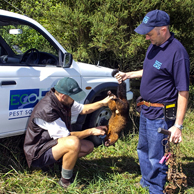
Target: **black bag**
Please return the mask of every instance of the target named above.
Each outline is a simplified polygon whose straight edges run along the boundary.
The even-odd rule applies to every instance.
[[[164,112],[165,120],[175,120],[176,118],[177,104],[176,102],[171,102],[173,103],[164,103],[164,109],[163,107]]]

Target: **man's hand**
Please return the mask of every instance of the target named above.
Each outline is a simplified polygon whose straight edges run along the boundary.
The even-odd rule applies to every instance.
[[[108,96],[102,100],[101,99],[101,104],[102,102],[103,106],[107,106],[109,101],[114,98],[112,97],[114,96]]]
[[[122,81],[126,80],[128,78],[126,73],[120,72],[118,72],[115,76],[115,77],[120,85],[121,82],[122,84]]]
[[[94,128],[91,128],[91,135],[95,135],[96,136],[101,135],[105,135],[107,130],[108,130],[106,126],[98,126]]]
[[[168,130],[171,131],[170,142],[178,143],[182,142],[182,133],[180,129],[174,126],[173,126]]]
[[[118,72],[115,76],[115,77],[118,81],[119,84],[123,82],[121,81],[125,81],[127,79],[139,78],[142,77],[143,73],[143,69],[141,70],[128,72],[124,73],[125,72]]]

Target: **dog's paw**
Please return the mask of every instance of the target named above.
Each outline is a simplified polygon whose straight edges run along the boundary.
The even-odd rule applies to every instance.
[[[110,141],[108,140],[107,139],[104,143],[105,146],[108,147],[110,146]]]

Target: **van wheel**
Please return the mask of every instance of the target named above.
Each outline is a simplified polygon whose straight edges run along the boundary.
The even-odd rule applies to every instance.
[[[100,126],[107,125],[109,120],[111,116],[111,110],[107,107],[102,107],[91,114],[89,125],[90,127],[94,127],[95,125],[95,127]]]
[[[111,114],[111,110],[107,107],[103,107],[99,109],[92,113],[90,119],[88,127],[90,128],[93,127],[108,125],[108,122],[110,118],[112,113]],[[105,137],[95,136],[90,136],[88,139],[94,143],[95,147],[96,147],[102,144]]]

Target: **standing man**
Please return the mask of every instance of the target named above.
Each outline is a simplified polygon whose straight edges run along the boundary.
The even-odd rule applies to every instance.
[[[45,96],[35,107],[30,117],[25,137],[24,146],[24,150],[27,162],[29,167],[33,166],[42,168],[49,165],[53,164],[62,158],[62,167],[61,178],[59,181],[60,185],[65,188],[69,186],[73,182],[72,177],[73,173],[73,169],[76,163],[77,158],[85,156],[93,151],[94,146],[92,142],[83,139],[91,135],[104,135],[107,128],[103,126],[96,127],[77,132],[75,131],[71,131],[71,117],[80,114],[88,114],[94,111],[103,106],[107,106],[108,102],[112,97],[107,96],[106,98],[100,101],[90,104],[82,105],[75,101],[80,101],[84,98],[86,94],[81,89],[75,80],[68,77],[66,77],[58,81],[58,82]]]
[[[167,165],[158,163],[164,154],[164,147],[161,142],[166,136],[157,132],[158,127],[170,130],[171,132],[170,142],[179,143],[182,141],[182,135],[181,131],[183,127],[183,122],[187,107],[189,92],[189,73],[190,65],[188,53],[183,46],[174,36],[174,34],[169,31],[170,18],[166,12],[159,10],[150,11],[144,18],[143,22],[134,30],[139,34],[146,36],[146,40],[150,40],[151,43],[147,51],[142,70],[124,73],[120,72],[116,75],[118,82],[120,82],[129,78],[138,78],[142,77],[141,81],[140,92],[143,99],[141,108],[139,132],[139,140],[137,148],[142,178],[140,182],[141,186],[148,187],[151,194],[162,194],[166,180]],[[177,108],[174,118],[164,113],[166,108],[165,104],[171,104],[171,107]]]

